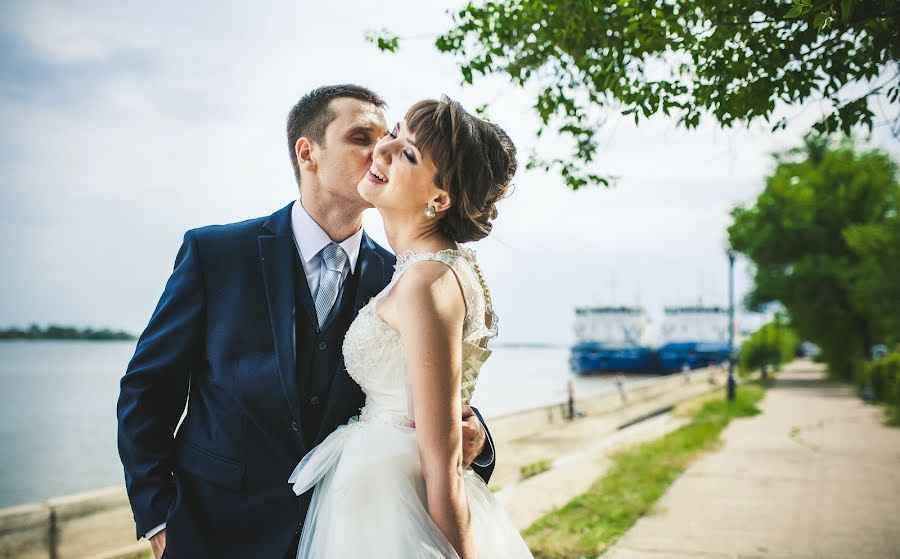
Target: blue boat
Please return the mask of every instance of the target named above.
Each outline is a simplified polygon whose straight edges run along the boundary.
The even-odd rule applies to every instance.
[[[670,373],[684,370],[701,368],[721,363],[729,358],[728,333],[728,309],[717,306],[687,306],[683,307],[666,307],[664,320],[661,333],[666,341],[658,350],[659,365],[663,373]]]
[[[643,373],[652,372],[657,368],[654,350],[645,343],[648,320],[643,307],[611,306],[598,307],[579,307],[575,309],[575,326],[576,342],[570,349],[569,366],[575,374],[607,373]]]

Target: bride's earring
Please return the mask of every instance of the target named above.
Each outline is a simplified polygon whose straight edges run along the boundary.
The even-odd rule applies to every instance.
[[[435,217],[436,213],[434,206],[429,205],[425,211],[424,214],[427,219],[432,219]]]

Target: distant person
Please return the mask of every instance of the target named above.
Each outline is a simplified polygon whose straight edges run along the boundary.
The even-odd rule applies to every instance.
[[[420,152],[405,129],[399,139],[388,135],[381,97],[364,87],[345,85],[321,87],[302,97],[287,117],[287,142],[300,193],[297,200],[267,217],[188,231],[164,291],[122,379],[118,407],[118,444],[138,536],[148,538],[156,558],[279,559],[294,557],[313,491],[297,497],[286,480],[301,458],[362,409],[368,410],[360,422],[381,421],[379,429],[415,418],[418,431],[428,437],[423,449],[430,485],[451,455],[460,468],[473,467],[456,479],[467,488],[488,481],[494,465],[493,446],[477,412],[459,399],[461,334],[492,336],[497,324],[487,331],[473,310],[490,308],[470,284],[475,258],[454,244],[475,239],[495,214],[493,203],[509,180],[511,157],[497,130],[469,117],[458,122],[462,144],[449,144],[443,128],[419,137]],[[370,407],[359,383],[397,388],[380,377],[387,363],[401,363],[395,336],[433,343],[430,349],[410,345],[415,356],[406,369],[392,372],[412,381],[417,414],[406,418],[374,414],[391,411],[384,401],[374,400]],[[372,199],[382,206],[389,238],[405,251],[401,260],[372,241],[362,229],[362,214]],[[364,465],[386,482],[394,482],[413,465],[405,453],[392,466],[345,453],[342,466]],[[380,312],[402,335],[374,325],[377,316],[368,301],[385,290],[396,268],[410,270]],[[456,516],[456,531],[450,531],[447,515],[458,513],[460,500],[445,500],[440,525],[465,554],[476,538],[460,531],[468,517]],[[366,510],[348,510],[361,524],[380,519],[382,504],[355,499]],[[463,299],[444,263],[411,264],[431,252],[459,273],[468,312],[462,321]],[[441,174],[441,185],[419,179],[437,163],[444,173],[455,160],[458,174]],[[470,499],[476,535],[484,518],[487,499]],[[351,322],[357,331],[345,354],[355,377],[349,376],[341,349]],[[380,137],[378,173],[388,180],[382,185],[371,181],[373,154]],[[429,484],[429,503],[442,503]],[[361,339],[363,330],[381,336],[377,339]],[[420,309],[424,316],[409,318],[410,308]],[[424,350],[440,360],[421,361]],[[362,196],[360,178],[372,185]],[[420,337],[410,332],[411,324],[423,329]],[[474,143],[473,134],[484,136],[484,144]],[[434,446],[442,433],[446,448]],[[378,449],[384,459],[389,447]]]
[[[622,402],[627,402],[627,394],[625,388],[625,375],[621,373],[617,373],[615,377],[615,383],[620,395]]]

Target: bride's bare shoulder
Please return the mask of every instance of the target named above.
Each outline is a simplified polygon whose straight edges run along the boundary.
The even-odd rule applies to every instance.
[[[406,269],[394,287],[392,296],[396,295],[394,302],[398,307],[407,309],[411,312],[429,311],[452,317],[457,315],[462,316],[465,310],[465,303],[454,272],[447,264],[439,261],[427,260],[418,262]]]

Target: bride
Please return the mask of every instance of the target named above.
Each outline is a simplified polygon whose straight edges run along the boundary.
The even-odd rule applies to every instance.
[[[486,341],[497,334],[497,319],[473,251],[457,245],[486,237],[497,214],[495,203],[505,196],[516,167],[515,148],[503,129],[467,114],[458,103],[445,97],[441,101],[425,100],[411,107],[404,118],[375,148],[372,167],[357,187],[361,195],[381,212],[389,243],[398,256],[392,281],[361,310],[345,336],[343,351],[348,373],[364,390],[367,400],[359,416],[335,431],[303,458],[289,478],[297,496],[315,487],[298,549],[298,558],[481,558],[532,557],[524,542],[480,477],[462,466],[462,408],[471,398],[480,366],[490,353]]]

